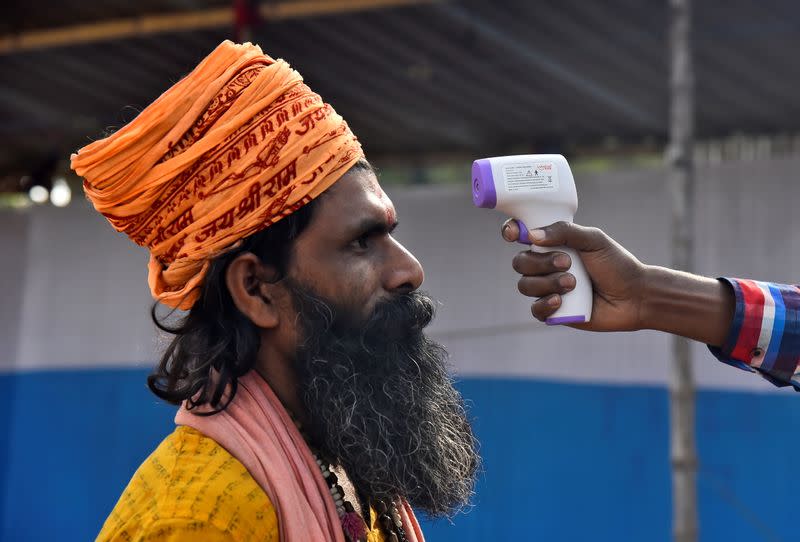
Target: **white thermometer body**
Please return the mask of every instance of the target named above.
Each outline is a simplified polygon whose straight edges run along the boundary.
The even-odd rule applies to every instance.
[[[474,161],[472,168],[472,191],[474,205],[483,208],[493,208],[515,218],[520,228],[520,242],[531,246],[531,251],[542,252],[557,250],[567,253],[573,261],[569,271],[577,279],[575,288],[562,296],[562,306],[546,321],[549,325],[582,323],[590,321],[592,309],[592,286],[581,259],[575,250],[563,246],[543,248],[532,245],[527,230],[543,227],[559,221],[572,222],[578,206],[577,194],[573,176],[567,160],[561,155],[555,154],[536,155],[521,155],[486,158]]]

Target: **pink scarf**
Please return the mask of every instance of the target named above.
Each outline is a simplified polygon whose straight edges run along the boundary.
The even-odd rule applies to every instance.
[[[210,416],[196,416],[181,406],[175,418],[175,424],[191,427],[217,442],[243,464],[270,499],[277,513],[281,542],[316,541],[345,542],[341,523],[327,485],[308,446],[287,412],[267,383],[254,370],[239,379],[238,390],[233,401],[223,412]],[[409,542],[425,542],[420,527],[409,505],[404,500],[399,510]]]

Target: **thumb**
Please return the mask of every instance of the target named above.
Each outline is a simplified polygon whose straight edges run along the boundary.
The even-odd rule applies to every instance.
[[[607,236],[598,228],[586,227],[577,224],[561,221],[545,227],[529,231],[529,237],[535,245],[544,247],[565,246],[580,251],[594,251],[602,249],[607,243]]]

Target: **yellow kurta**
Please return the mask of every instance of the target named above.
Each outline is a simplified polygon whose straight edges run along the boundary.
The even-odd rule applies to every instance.
[[[185,541],[224,542],[266,542],[279,540],[278,520],[274,509],[268,497],[240,462],[213,440],[190,428],[180,426],[162,442],[137,470],[107,519],[98,537],[97,541],[149,541],[180,542]],[[368,542],[385,542],[381,532],[377,527],[376,513],[372,512]]]

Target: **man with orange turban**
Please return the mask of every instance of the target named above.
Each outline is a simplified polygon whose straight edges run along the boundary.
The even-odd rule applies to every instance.
[[[175,335],[147,384],[156,395],[177,405],[176,428],[138,469],[102,528],[98,540],[144,540],[423,541],[412,507],[436,516],[451,514],[469,501],[479,460],[462,401],[446,371],[445,350],[423,333],[433,317],[433,301],[418,291],[424,276],[419,262],[390,235],[397,224],[394,210],[346,122],[301,80],[285,61],[271,59],[255,45],[224,42],[187,75],[119,131],[80,150],[72,158],[72,168],[83,178],[86,195],[113,227],[150,251],[149,284],[156,302],[184,312],[152,317],[161,329]]]

